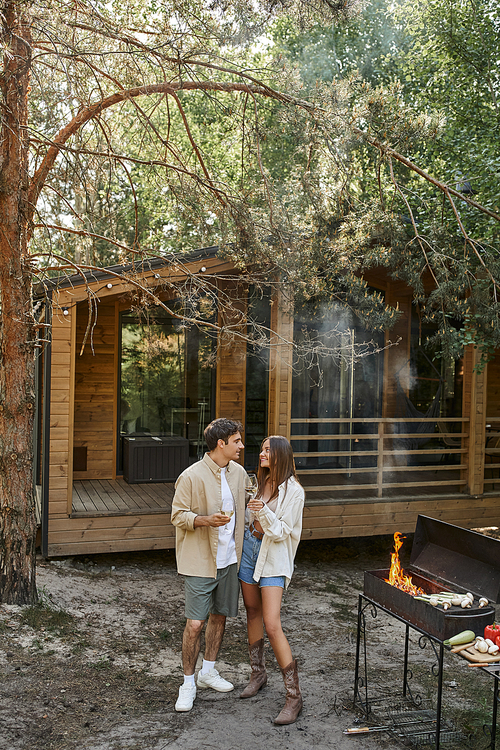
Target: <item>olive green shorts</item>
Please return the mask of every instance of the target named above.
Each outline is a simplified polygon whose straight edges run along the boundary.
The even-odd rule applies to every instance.
[[[228,617],[235,617],[238,613],[239,584],[237,574],[238,565],[235,563],[225,568],[217,570],[217,579],[212,578],[193,576],[184,576],[185,592],[185,618],[205,621],[211,613]]]

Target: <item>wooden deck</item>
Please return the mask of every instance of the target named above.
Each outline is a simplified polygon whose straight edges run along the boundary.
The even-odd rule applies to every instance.
[[[71,518],[102,516],[170,513],[174,489],[174,483],[155,483],[129,484],[120,477],[115,480],[78,480],[73,482],[72,512]]]
[[[143,550],[170,549],[175,548],[175,531],[170,518],[174,484],[167,483],[127,484],[122,478],[115,481],[103,480],[79,480],[74,482],[73,497],[73,511],[70,516],[62,513],[51,521],[48,533],[48,557],[123,552]],[[429,495],[424,494],[386,498],[366,497],[366,490],[359,489],[357,496],[349,496],[343,492],[333,492],[326,486],[322,492],[306,492],[302,538],[310,540],[332,538],[343,538],[413,532],[419,513],[467,528],[498,526],[499,495],[494,493],[475,498],[453,490],[451,484],[446,495],[444,486],[438,486],[439,491]]]
[[[159,513],[170,513],[174,490],[174,483],[155,483],[129,484],[120,477],[115,480],[75,480],[73,486],[72,518],[94,517],[99,516],[141,515]],[[362,484],[357,488],[351,484],[345,487],[346,476],[338,475],[334,477],[326,475],[318,477],[299,476],[306,491],[306,506],[325,505],[336,506],[351,502],[385,503],[388,498],[376,498],[376,493]],[[437,472],[427,472],[417,478],[425,479],[417,494],[411,486],[405,490],[399,487],[391,492],[387,487],[387,494],[393,500],[426,500],[460,495],[460,473],[457,471],[452,474],[448,472],[447,482],[439,482]],[[308,483],[325,484],[323,489],[308,487]]]

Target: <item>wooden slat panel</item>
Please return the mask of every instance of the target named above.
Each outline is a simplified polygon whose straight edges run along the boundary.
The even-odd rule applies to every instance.
[[[67,487],[67,481],[65,477],[51,476],[49,482],[49,486],[51,493],[58,489],[62,489]]]
[[[112,553],[142,550],[150,550],[171,549],[175,548],[175,537],[170,537],[166,536],[159,538],[136,539],[130,540],[123,539],[112,542],[82,542],[75,544],[52,544],[49,535],[48,553],[49,557],[71,555],[82,555]]]
[[[112,478],[114,474],[114,431],[116,427],[113,419],[115,394],[114,348],[115,336],[115,303],[111,301],[98,305],[97,324],[92,331],[92,341],[88,340],[82,355],[80,350],[88,320],[88,313],[86,303],[78,304],[77,327],[77,352],[75,369],[74,446],[79,447],[88,447],[87,456],[87,470],[74,472],[74,479]]]
[[[357,523],[347,523],[345,518],[342,523],[325,518],[323,525],[314,526],[312,519],[305,521],[302,535],[302,539],[313,539],[364,536],[368,536],[384,534],[391,534],[397,531],[410,534],[414,531],[417,517],[421,510],[416,502],[414,511],[403,514],[394,513],[389,516],[361,516],[361,521]],[[451,509],[441,509],[435,504],[434,508],[433,517],[467,528],[473,528],[491,524],[498,517],[495,508],[487,507],[480,509],[465,510],[461,512]],[[362,519],[369,519],[365,524]]]
[[[62,456],[67,455],[68,445],[67,436],[65,439],[52,439],[52,431],[51,436],[50,445],[51,455],[57,455],[58,453]],[[67,435],[67,430],[66,432],[66,437]]]
[[[64,403],[66,406],[66,412],[58,412],[61,413],[66,413],[70,399],[70,395],[69,390],[63,391],[65,390],[55,390],[51,392],[51,413],[59,413],[52,408],[56,404],[60,404]]]
[[[68,479],[64,478],[64,486],[59,488],[53,488],[51,487],[50,491],[51,501],[55,503],[60,502],[66,499],[66,494],[67,480]]]
[[[230,343],[218,341],[218,359],[216,393],[216,416],[229,418],[244,422],[245,414],[246,384],[246,342],[242,339]],[[235,309],[244,311],[246,307],[246,293],[241,285],[236,282],[223,281],[222,287],[225,294],[231,297]],[[220,324],[234,327],[235,320],[224,318],[224,311],[220,311]]]
[[[107,469],[103,470],[99,470],[93,469],[92,474],[93,479],[112,479],[112,468],[110,465]],[[89,472],[78,471],[74,471],[73,476],[74,480],[83,480],[88,478]]]
[[[51,420],[55,418],[59,419],[60,417],[68,419],[68,399],[64,400],[55,402],[51,400]]]
[[[53,517],[57,516],[60,517],[68,517],[67,509],[67,505],[66,492],[64,494],[64,499],[59,502],[51,501],[50,512],[50,518],[49,531],[50,529],[50,525],[52,522]]]
[[[50,464],[53,465],[59,464],[63,464],[67,463],[67,459],[68,455],[67,450],[61,451],[52,451],[50,457]]]
[[[53,335],[51,346],[51,350],[52,356],[57,355],[67,355],[71,356],[71,343],[69,338],[61,339],[57,338]],[[52,332],[54,333],[56,329]]]
[[[103,516],[91,518],[73,518],[59,519],[50,526],[53,531],[58,533],[70,531],[75,531],[79,533],[83,531],[99,529],[103,531],[120,527],[126,529],[133,525],[138,528],[150,529],[151,528],[162,528],[162,533],[164,532],[170,536],[175,534],[175,529],[170,522],[170,514],[165,513],[163,514],[145,514],[141,515],[137,514],[119,518],[115,516]]]
[[[374,516],[395,513],[405,512],[418,506],[418,512],[424,514],[434,510],[436,506],[436,497],[423,498],[415,497],[407,500],[381,501],[366,502],[362,500],[356,501],[347,501],[333,500],[327,505],[319,504],[315,505],[305,504],[303,520],[306,524],[309,518],[353,516],[367,514]],[[471,513],[478,509],[486,508],[493,510],[497,507],[498,497],[465,498],[461,495],[439,498],[439,508],[443,510],[454,510],[459,511],[465,508]]]
[[[99,528],[95,528],[78,530],[70,530],[66,529],[59,532],[54,532],[51,528],[50,537],[50,544],[65,543],[63,544],[77,543],[82,541],[97,542],[105,541],[108,543],[125,539],[129,540],[136,539],[156,539],[167,536],[165,532],[161,534],[161,524],[149,526],[137,526],[133,523],[121,527],[116,525],[107,528],[105,537],[103,539],[103,530]],[[131,518],[131,516],[122,516],[121,518],[125,521]]]

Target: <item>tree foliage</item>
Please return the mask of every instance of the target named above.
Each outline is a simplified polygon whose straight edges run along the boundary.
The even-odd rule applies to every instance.
[[[299,33],[287,19],[277,22],[275,36],[282,53],[298,67],[307,89],[316,90],[319,77],[332,92],[339,89],[339,76],[351,75],[352,138],[345,138],[337,152],[346,177],[344,189],[349,196],[351,225],[356,215],[366,218],[366,206],[375,206],[385,215],[371,216],[363,256],[386,266],[395,276],[411,285],[423,319],[433,324],[436,334],[434,343],[457,356],[467,342],[478,344],[486,358],[499,346],[498,265],[499,222],[498,183],[498,72],[500,15],[496,4],[485,0],[456,0],[389,3],[377,0],[369,4],[354,24],[341,28],[319,26],[307,35]],[[381,247],[373,234],[383,238]]]

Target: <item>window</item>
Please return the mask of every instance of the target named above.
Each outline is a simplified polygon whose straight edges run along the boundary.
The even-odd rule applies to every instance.
[[[294,340],[299,349],[305,347],[302,357],[298,356],[294,367],[291,417],[305,421],[292,425],[292,435],[346,435],[345,439],[311,439],[293,442],[294,449],[299,453],[323,454],[305,457],[296,456],[297,468],[332,468],[340,466],[339,461],[347,461],[350,467],[352,461],[351,457],[345,459],[332,454],[340,452],[350,453],[358,449],[366,450],[370,447],[362,437],[363,433],[373,432],[373,424],[348,421],[344,423],[324,421],[330,419],[341,419],[350,420],[382,416],[383,353],[379,352],[358,358],[354,353],[366,344],[369,349],[371,341],[376,347],[383,346],[385,336],[366,331],[349,311],[339,306],[312,305],[296,312]],[[344,355],[337,357],[330,352],[335,346],[340,347]],[[306,355],[307,347],[315,349],[316,353]]]
[[[245,428],[245,468],[255,471],[258,465],[258,459],[261,443],[268,434],[268,406],[269,384],[269,346],[261,347],[248,343],[247,348],[246,371],[246,405]],[[248,315],[258,323],[269,328],[270,324],[270,305],[269,296],[261,297],[251,287],[248,298]]]
[[[203,454],[203,430],[212,419],[214,370],[207,364],[213,348],[213,339],[205,332],[195,327],[184,327],[181,322],[160,308],[149,308],[145,313],[125,312],[120,315],[120,379],[119,434],[121,439],[128,435],[149,435],[153,436],[172,435],[182,436],[189,440],[191,460],[195,460]],[[122,469],[121,454],[119,450],[119,469]]]
[[[411,351],[410,362],[409,397],[412,402],[421,412],[425,412],[430,406],[440,387],[439,397],[441,402],[440,411],[441,416],[459,417],[462,413],[462,399],[463,359],[454,360],[451,356],[437,355],[436,346],[426,343],[435,333],[436,327],[419,323],[417,315],[413,312],[412,317]]]

